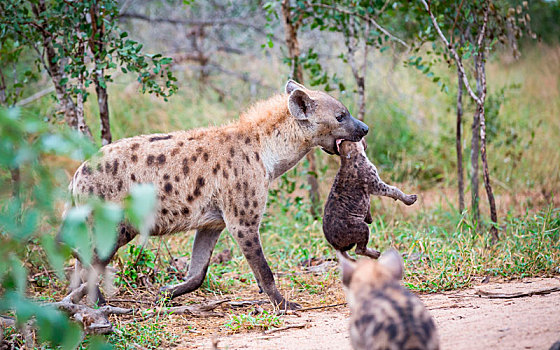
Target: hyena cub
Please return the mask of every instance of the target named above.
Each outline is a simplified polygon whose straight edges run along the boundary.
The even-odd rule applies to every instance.
[[[370,162],[365,153],[366,144],[364,139],[359,142],[341,141],[337,145],[341,160],[341,166],[336,176],[327,201],[325,205],[323,221],[323,230],[327,241],[347,258],[351,259],[346,253],[356,245],[355,254],[367,256],[374,259],[379,257],[379,251],[366,247],[369,240],[369,228],[367,224],[372,224],[372,217],[370,211],[370,195],[376,195],[389,197],[400,200],[407,205],[412,205],[417,199],[417,195],[406,195],[400,189],[386,184],[380,179],[376,167]]]
[[[350,339],[354,349],[393,349],[397,350],[426,349],[439,349],[439,341],[435,325],[427,310],[419,299],[400,284],[403,271],[403,262],[398,252],[394,250],[390,250],[382,255],[379,260],[361,259],[356,262],[352,262],[339,253],[338,257],[342,268],[342,277],[351,313],[350,322]]]

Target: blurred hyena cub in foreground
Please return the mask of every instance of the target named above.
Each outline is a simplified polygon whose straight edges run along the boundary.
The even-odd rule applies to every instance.
[[[353,262],[345,258],[342,254],[337,254],[342,268],[342,277],[351,313],[350,324],[350,339],[354,349],[392,349],[396,350],[427,349],[439,349],[439,342],[437,333],[433,320],[419,298],[400,285],[403,271],[403,262],[399,254],[394,249],[382,254],[378,261],[363,259]]]
[[[345,253],[356,245],[355,253],[378,259],[380,252],[366,247],[369,240],[369,228],[367,224],[372,224],[372,217],[370,211],[370,195],[384,196],[400,200],[407,205],[412,205],[417,199],[417,195],[406,195],[398,188],[385,184],[380,178],[375,167],[368,159],[365,152],[366,142],[363,140],[359,142],[337,141],[337,145],[341,160],[341,166],[336,176],[324,209],[323,228],[326,239],[334,248],[342,253],[347,258],[351,258]]]

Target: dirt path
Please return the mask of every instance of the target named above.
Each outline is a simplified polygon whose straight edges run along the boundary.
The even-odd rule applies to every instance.
[[[487,292],[507,294],[536,291],[554,287],[560,287],[560,278],[535,278],[506,283],[492,283],[482,284],[471,289],[446,293],[425,295],[421,297],[435,319],[439,331],[442,349],[548,349],[555,341],[560,340],[560,292],[527,297],[503,299],[493,299],[477,296],[475,291],[482,290]],[[335,309],[303,312],[298,315],[285,316],[285,325],[305,325],[305,328],[285,330],[266,335],[261,332],[244,333],[217,337],[219,349],[350,349],[347,330],[348,312],[344,306]],[[207,338],[202,338],[185,346],[191,348],[212,349],[211,340]]]

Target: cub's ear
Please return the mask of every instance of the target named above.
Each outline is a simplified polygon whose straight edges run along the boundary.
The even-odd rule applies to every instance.
[[[292,91],[288,98],[288,106],[290,114],[294,117],[299,120],[306,120],[315,113],[317,105],[315,101],[303,90],[298,88]]]
[[[394,278],[400,280],[403,275],[404,262],[401,256],[395,249],[392,248],[382,254],[378,261],[378,263],[385,267],[391,274]]]
[[[348,287],[355,269],[355,263],[344,257],[344,255],[337,251],[337,257],[341,268],[342,274],[342,281],[344,286]]]
[[[306,88],[302,85],[290,79],[291,80],[288,80],[285,86],[285,92],[288,94],[290,94],[295,90],[299,88],[300,89],[304,89]]]
[[[368,145],[366,140],[364,136],[361,141],[365,151],[366,150],[367,150]]]

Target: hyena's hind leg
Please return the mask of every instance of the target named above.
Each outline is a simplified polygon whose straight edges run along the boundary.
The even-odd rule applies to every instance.
[[[380,255],[380,252],[374,249],[367,247],[369,239],[369,228],[365,222],[361,222],[348,228],[351,232],[348,233],[353,236],[358,238],[356,244],[355,253],[359,255],[366,256],[373,259],[377,259]]]
[[[91,266],[86,267],[77,259],[73,275],[72,276],[70,286],[70,291],[73,291],[79,288],[82,284],[87,283],[87,293],[90,295],[91,301],[100,306],[106,304],[106,300],[102,292],[99,287],[99,279],[100,275],[105,273],[107,266],[118,249],[132,240],[138,233],[133,227],[125,223],[121,223],[118,227],[117,236],[117,241],[113,249],[106,259],[100,259],[95,251],[94,254]],[[75,298],[81,298],[78,294]]]
[[[373,195],[383,196],[393,198],[393,199],[402,201],[405,204],[410,206],[415,203],[417,199],[417,195],[408,195],[403,192],[398,188],[387,184],[379,177],[378,173],[374,167],[372,175],[373,178],[370,186],[370,194]]]

